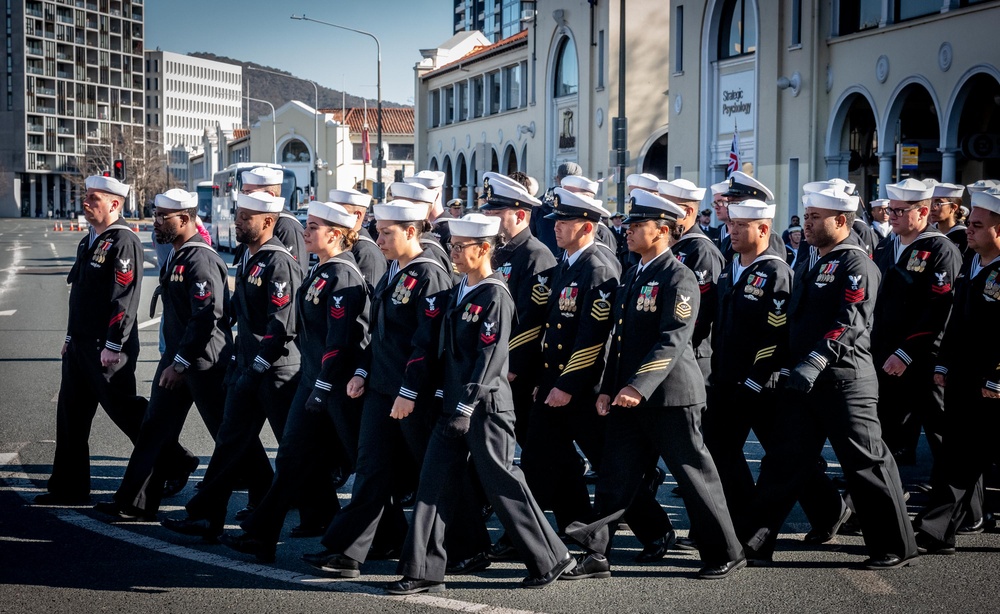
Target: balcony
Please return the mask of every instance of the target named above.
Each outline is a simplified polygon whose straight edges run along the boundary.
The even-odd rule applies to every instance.
[[[43,55],[43,48],[39,45],[28,45],[25,50],[28,55],[32,55],[41,56]]]
[[[26,130],[29,132],[44,132],[44,128],[43,124],[26,124]]]
[[[37,106],[34,112],[40,113],[54,115],[56,111],[55,107],[49,107]]]
[[[41,18],[44,16],[42,10],[38,9],[26,8],[25,11],[26,15]]]
[[[45,149],[43,143],[37,143],[29,142],[27,145],[27,150],[32,151],[44,151]]]
[[[43,68],[39,67],[29,66],[26,69],[27,72],[31,74],[44,76],[45,73]]]
[[[54,88],[36,87],[36,93],[40,95],[49,96],[55,96],[56,93]]]

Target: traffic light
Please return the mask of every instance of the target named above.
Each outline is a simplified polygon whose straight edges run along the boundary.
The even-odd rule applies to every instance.
[[[105,177],[109,177],[111,176],[111,172],[107,170],[106,170],[101,174]]]
[[[120,181],[125,181],[126,177],[126,167],[124,159],[116,159],[113,163],[114,178]]]

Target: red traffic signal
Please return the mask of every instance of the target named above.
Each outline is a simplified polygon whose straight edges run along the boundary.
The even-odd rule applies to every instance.
[[[124,181],[126,176],[126,170],[125,161],[122,159],[116,159],[113,163],[114,178],[120,181]]]
[[[106,170],[107,171],[103,171],[102,175],[105,177],[109,177],[111,176],[111,172]]]

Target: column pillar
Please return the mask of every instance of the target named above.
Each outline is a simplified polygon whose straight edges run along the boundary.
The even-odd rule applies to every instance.
[[[957,149],[951,148],[941,148],[937,150],[942,154],[941,181],[945,183],[955,183],[956,175],[956,155]]]
[[[894,154],[883,152],[879,154],[879,198],[887,198],[886,184],[892,183],[892,177],[894,169]]]
[[[36,185],[36,181],[37,173],[28,173],[29,187],[29,209],[31,217],[41,217],[40,212],[37,208]]]

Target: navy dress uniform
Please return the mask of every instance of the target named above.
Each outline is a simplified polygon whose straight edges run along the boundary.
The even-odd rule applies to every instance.
[[[260,541],[258,555],[265,559],[272,559],[286,514],[312,473],[323,467],[327,476],[338,459],[330,454],[332,445],[346,452],[351,465],[345,468],[348,474],[353,471],[358,434],[360,400],[347,397],[347,384],[360,364],[362,355],[370,340],[369,325],[369,288],[350,251],[346,251],[314,266],[297,291],[295,304],[298,333],[295,339],[301,358],[301,373],[297,391],[291,405],[275,461],[275,475],[268,493],[241,526],[250,537]],[[309,215],[318,217],[344,230],[352,228],[356,220],[353,215],[334,203],[312,202],[309,207]],[[310,490],[322,494],[322,500],[309,502],[319,505],[327,520],[340,508],[335,489],[329,483],[310,484]]]
[[[229,315],[230,293],[228,283],[228,266],[197,232],[172,253],[170,260],[161,269],[159,282],[163,301],[162,320],[165,349],[152,380],[153,384],[147,409],[136,444],[114,499],[120,507],[135,506],[149,514],[155,513],[159,506],[164,480],[157,462],[171,445],[175,446],[191,406],[195,404],[210,435],[215,439],[221,424],[226,392],[224,381],[233,350],[233,339]],[[197,196],[183,190],[173,189],[155,197],[156,213],[197,209]],[[158,385],[162,372],[168,367],[185,376],[178,386],[170,390]]]
[[[358,235],[358,240],[351,246],[351,252],[368,285],[373,288],[385,273],[388,265],[385,257],[374,240],[367,227],[356,225],[354,227]],[[337,205],[356,207],[364,209],[366,215],[372,199],[369,194],[365,194],[353,189],[331,189],[328,193],[328,200]]]
[[[622,272],[622,264],[617,257],[617,244],[611,231],[604,221],[608,215],[607,210],[600,206],[600,216],[594,223],[594,244],[601,259],[613,269],[616,277],[620,277]],[[589,198],[595,198],[600,185],[597,181],[592,180],[582,175],[570,175],[563,177],[560,183],[560,187],[568,191],[584,195]]]
[[[557,264],[550,250],[526,228],[492,253],[492,267],[506,282],[514,300],[517,319],[510,332],[509,345],[509,370],[518,377],[510,384],[515,414],[515,433],[522,448],[527,445],[527,438],[536,372],[541,365],[540,347],[546,318],[549,293],[547,272]],[[529,194],[518,184],[502,176],[491,172],[484,176],[483,184],[484,204],[480,207],[483,211],[540,207],[540,201]]]
[[[996,462],[996,435],[1000,430],[1000,400],[984,396],[985,391],[1000,394],[1000,348],[983,334],[991,333],[1000,318],[1000,267],[995,236],[988,233],[1000,212],[1000,188],[972,194],[973,218],[977,217],[977,208],[992,213],[979,220],[971,219],[969,224],[982,239],[973,243],[976,253],[966,261],[956,281],[954,306],[934,372],[945,377],[945,434],[939,470],[933,478],[930,501],[914,523],[921,552],[948,554],[954,552],[957,531],[963,516],[963,509],[971,503],[982,475]]]
[[[756,179],[740,171],[735,171],[728,180],[728,186],[723,195],[733,204],[741,200],[754,199],[766,202],[774,202],[774,196],[771,190],[765,185]],[[787,262],[794,260],[794,256],[781,239],[777,233],[772,233],[770,239],[770,252],[783,258]],[[724,224],[720,229],[719,248],[727,264],[733,260],[735,253],[732,247],[732,240]],[[714,192],[718,184],[712,186]],[[725,228],[725,233],[721,232]]]
[[[303,230],[302,224],[288,211],[283,209],[279,214],[274,227],[273,235],[288,251],[299,264],[302,274],[306,273],[309,267],[309,258],[304,245]],[[276,192],[275,196],[280,196],[280,190],[284,177],[282,169],[262,166],[241,173],[243,186],[269,186]],[[249,256],[244,245],[240,245],[234,253],[234,262],[244,264]]]
[[[902,245],[900,236],[894,233],[879,245],[873,258],[882,275],[872,330],[872,351],[879,382],[879,419],[883,426],[884,439],[899,461],[912,463],[922,424],[932,452],[936,456],[940,449],[943,414],[943,390],[933,382],[933,372],[942,336],[950,314],[953,298],[952,286],[962,265],[962,257],[954,243],[929,225],[908,245]],[[930,198],[932,192],[919,181],[911,181],[887,186],[891,199],[912,203]],[[894,354],[908,366],[901,376],[887,374],[880,368]]]
[[[732,525],[719,475],[702,437],[701,420],[707,397],[691,343],[700,297],[696,276],[666,248],[650,260],[631,268],[616,295],[611,346],[600,392],[614,399],[620,390],[631,385],[642,397],[637,407],[613,407],[608,415],[604,455],[595,492],[596,521],[571,523],[566,534],[594,553],[606,554],[617,522],[637,493],[651,453],[662,457],[680,487],[705,568],[702,575],[720,578],[745,564],[742,549]],[[633,191],[628,222],[668,219],[675,220],[684,215],[684,209],[656,194]]]
[[[439,414],[439,405],[429,363],[435,350],[444,304],[442,293],[452,287],[451,270],[425,251],[402,268],[394,260],[373,292],[371,314],[372,339],[355,374],[367,380],[361,419],[356,473],[350,502],[332,520],[322,541],[326,553],[348,558],[353,569],[343,572],[356,577],[357,564],[365,561],[381,521],[388,540],[401,545],[407,530],[407,523],[401,507],[392,504],[392,497],[398,490],[399,474],[409,467],[421,465],[433,425]],[[419,223],[426,219],[428,204],[403,201],[393,201],[373,206],[376,220]],[[394,420],[389,413],[397,396],[416,402],[414,410],[406,419]],[[393,517],[382,518],[385,511]]]
[[[147,402],[136,394],[135,370],[139,352],[137,313],[143,269],[143,251],[140,238],[120,217],[99,235],[93,229],[78,243],[75,261],[66,281],[71,284],[65,353],[62,358],[62,378],[57,402],[56,447],[48,490],[38,502],[84,502],[90,496],[90,466],[88,441],[92,422],[99,403],[118,427],[132,440],[136,439]],[[97,190],[124,202],[131,187],[112,178],[91,175],[86,181],[87,190]],[[105,349],[120,353],[120,362],[104,368],[99,355]]]
[[[508,535],[519,551],[530,573],[524,584],[534,587],[545,575],[548,583],[559,576],[551,571],[573,565],[566,548],[559,539],[532,496],[519,469],[513,465],[515,443],[512,398],[506,377],[508,370],[508,343],[517,319],[514,302],[500,273],[495,273],[470,287],[467,275],[446,299],[438,349],[441,370],[444,408],[436,424],[424,459],[412,522],[397,569],[404,577],[443,584],[447,560],[445,530],[460,512],[461,484],[470,457],[487,495]],[[493,237],[499,230],[499,219],[476,214],[448,222],[454,237]],[[399,593],[398,587],[390,585],[389,592]],[[484,192],[491,192],[484,180]]]
[[[244,478],[252,493],[266,493],[273,478],[273,470],[258,436],[266,419],[280,443],[291,402],[298,383],[300,360],[298,350],[292,342],[297,332],[297,322],[293,300],[301,281],[301,267],[280,241],[273,236],[250,255],[246,264],[237,266],[233,310],[238,329],[222,424],[201,488],[187,504],[188,520],[203,521],[195,529],[203,534],[217,535],[222,532],[229,500],[239,478]],[[284,204],[284,199],[261,192],[238,195],[238,207],[258,212],[279,213]],[[177,522],[164,522],[168,528],[176,528]]]
[[[716,316],[719,297],[718,290],[718,280],[726,263],[725,258],[709,237],[702,230],[696,222],[671,247],[678,260],[695,273],[701,298],[692,342],[697,360],[707,385],[710,381],[712,358],[712,331]],[[660,181],[657,185],[658,193],[667,199],[675,198],[690,201],[701,201],[704,197],[706,189],[697,187],[690,181],[680,179],[672,181]]]
[[[790,377],[787,383],[789,410],[785,412],[776,446],[771,446],[774,462],[763,466],[757,482],[756,534],[746,542],[748,547],[768,558],[783,523],[810,475],[827,438],[841,463],[861,524],[863,534],[870,556],[868,567],[878,569],[900,566],[917,553],[896,464],[883,440],[876,410],[878,389],[870,348],[870,330],[880,272],[853,235],[849,234],[827,252],[799,270],[788,307]],[[809,195],[809,208],[850,213],[857,209],[851,198],[839,190],[826,189]]]
[[[570,256],[545,275],[549,288],[537,389],[530,417],[531,426],[522,457],[522,468],[542,507],[554,511],[558,527],[591,516],[590,498],[574,440],[595,466],[599,466],[603,443],[603,431],[593,407],[600,384],[612,322],[611,312],[618,280],[614,272],[592,243]],[[603,209],[598,201],[560,188],[555,188],[553,217],[585,219],[596,224]],[[570,403],[562,407],[550,407],[544,403],[553,387],[573,396]]]
[[[428,207],[432,206],[440,195],[436,190],[414,181],[393,182],[390,186],[390,192],[394,202],[408,202],[422,204]],[[450,257],[439,236],[429,232],[421,234],[420,243],[424,251],[423,257],[432,258],[448,271],[453,273],[453,267]],[[453,278],[457,281],[457,275]]]
[[[961,217],[965,217],[969,212],[962,203],[962,199],[965,191],[965,186],[947,183],[939,183],[933,186],[932,199],[936,200],[940,199],[954,204],[962,213]],[[959,222],[943,233],[949,239],[954,243],[964,257],[969,251],[968,237],[966,232],[968,227],[964,224]]]

